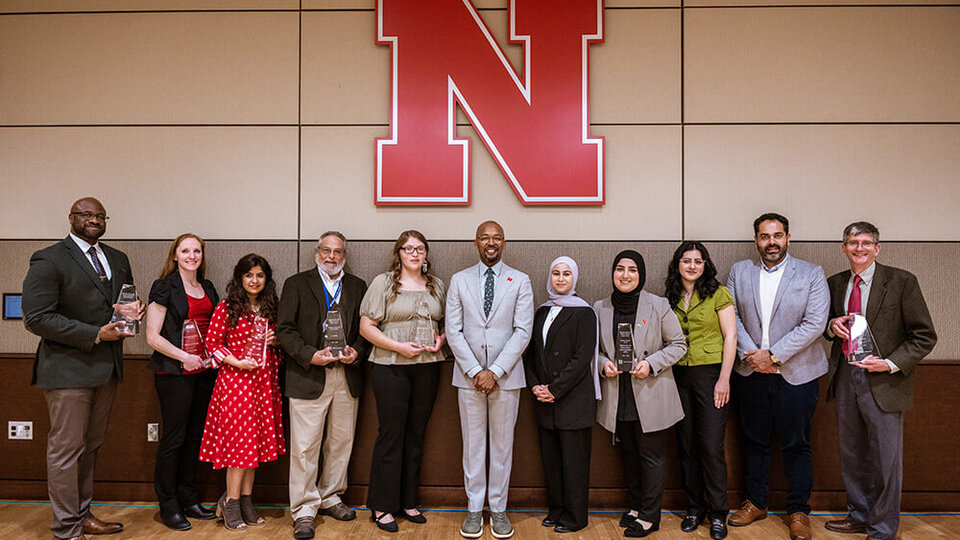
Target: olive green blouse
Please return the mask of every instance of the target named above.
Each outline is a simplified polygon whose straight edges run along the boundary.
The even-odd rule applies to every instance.
[[[688,345],[687,353],[676,363],[681,366],[694,366],[716,364],[722,363],[723,337],[717,312],[724,308],[733,304],[733,297],[726,287],[720,286],[711,298],[701,300],[695,290],[686,311],[681,304],[672,307],[679,320]]]
[[[434,278],[436,297],[426,290],[418,291],[399,290],[397,296],[391,299],[392,277],[386,272],[375,277],[369,286],[361,303],[360,314],[378,323],[378,327],[387,337],[402,342],[411,341],[416,322],[416,308],[419,301],[423,300],[427,305],[434,331],[440,333],[438,322],[444,319],[445,291],[444,283],[438,278]],[[369,357],[370,362],[383,365],[406,365],[436,362],[445,360],[442,350],[435,352],[425,351],[410,359],[394,351],[374,346]]]

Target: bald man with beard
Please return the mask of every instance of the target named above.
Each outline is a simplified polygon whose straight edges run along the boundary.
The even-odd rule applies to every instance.
[[[127,255],[98,241],[106,231],[107,213],[98,199],[87,197],[74,202],[67,217],[72,231],[64,240],[34,253],[22,288],[24,323],[28,330],[40,337],[31,382],[43,391],[50,418],[50,429],[47,442],[47,472],[48,490],[54,517],[51,529],[55,538],[81,539],[87,534],[111,534],[123,530],[122,523],[102,521],[92,514],[94,469],[98,450],[104,440],[117,386],[122,378],[122,339],[133,336],[122,330],[123,321],[110,323],[122,285],[134,283]],[[138,302],[139,316],[143,315],[144,306]]]

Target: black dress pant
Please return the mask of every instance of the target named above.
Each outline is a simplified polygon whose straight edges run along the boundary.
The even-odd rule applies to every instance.
[[[817,379],[795,386],[785,381],[781,375],[755,373],[745,377],[737,374],[733,376],[739,408],[743,435],[743,448],[746,498],[760,509],[765,509],[768,504],[771,453],[770,444],[774,431],[779,437],[788,486],[785,503],[787,513],[810,512],[808,501],[812,490],[813,478],[812,452],[810,441],[812,418],[818,399],[819,391]]]
[[[200,502],[196,489],[196,474],[199,461],[199,451],[207,413],[217,373],[212,370],[206,370],[197,374],[185,375],[155,374],[155,384],[160,404],[162,424],[162,434],[159,441],[155,466],[155,487],[161,512],[166,515],[181,512],[183,508]]]
[[[552,429],[538,427],[539,441],[546,485],[548,506],[548,518],[573,530],[578,530],[587,526],[589,478],[592,427],[574,430]]]
[[[425,431],[433,408],[439,383],[440,363],[410,365],[372,365],[371,381],[375,397],[379,424],[378,433],[373,450],[367,501],[368,509],[384,512],[395,513],[404,508],[416,508]]]
[[[682,485],[689,501],[688,512],[699,515],[708,515],[712,518],[722,518],[728,513],[727,494],[727,471],[724,446],[727,406],[717,409],[714,404],[714,388],[720,374],[721,363],[695,366],[673,366],[673,372],[685,416],[677,425],[677,436],[680,459]]]
[[[617,420],[616,434],[621,443],[620,450],[627,484],[630,509],[637,510],[640,519],[656,524],[660,523],[660,515],[665,476],[665,465],[662,445],[663,431],[644,433],[638,420],[625,422]]]

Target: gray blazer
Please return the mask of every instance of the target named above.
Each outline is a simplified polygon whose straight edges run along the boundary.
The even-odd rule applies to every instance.
[[[482,368],[498,367],[504,373],[498,382],[500,388],[507,390],[519,389],[526,386],[524,370],[521,364],[516,370],[522,354],[530,340],[534,314],[533,295],[529,277],[525,274],[504,264],[498,279],[494,298],[489,317],[484,317],[479,287],[479,267],[481,262],[457,273],[451,278],[446,297],[445,329],[448,343],[456,359],[456,366],[453,370],[452,385],[461,388],[472,388],[472,381],[465,374],[478,366]]]
[[[641,290],[639,297],[634,332],[634,349],[637,360],[646,360],[651,366],[650,376],[644,379],[632,378],[633,391],[643,432],[647,433],[659,431],[670,427],[683,418],[684,413],[672,372],[672,366],[683,357],[687,349],[687,344],[678,319],[665,298]],[[611,433],[615,433],[619,390],[618,377],[604,377],[603,364],[610,360],[615,350],[613,339],[613,322],[614,310],[609,296],[593,304],[598,317],[600,326],[600,345],[599,362],[602,398],[597,407],[597,422]]]
[[[829,290],[823,269],[819,266],[790,256],[775,297],[769,330],[770,352],[778,357],[782,365],[781,374],[788,383],[799,386],[828,373],[827,355],[820,339],[827,323],[830,304]],[[736,372],[744,376],[752,375],[753,369],[742,360],[745,351],[758,349],[762,340],[761,317],[759,294],[759,278],[761,270],[759,260],[742,260],[731,266],[727,287],[734,296],[738,338],[738,361],[735,365]]]

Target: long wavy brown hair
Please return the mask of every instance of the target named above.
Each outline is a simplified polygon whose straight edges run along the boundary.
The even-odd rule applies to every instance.
[[[204,279],[206,258],[205,255],[205,244],[204,240],[195,234],[191,233],[185,233],[178,236],[173,242],[171,246],[167,257],[159,277],[160,279],[164,279],[170,275],[178,269],[178,264],[175,259],[177,250],[181,242],[188,238],[192,238],[198,241],[201,247],[201,251],[203,256],[197,271],[197,279],[200,280]]]
[[[436,279],[430,270],[429,255],[429,245],[423,234],[415,230],[408,230],[401,233],[394,246],[393,252],[394,256],[389,270],[393,283],[392,283],[390,300],[394,300],[399,293],[401,284],[400,280],[402,265],[400,257],[400,251],[408,239],[412,237],[422,242],[427,251],[424,255],[424,266],[420,269],[426,280],[426,286],[431,295],[437,297],[436,287]]]
[[[232,277],[226,288],[228,321],[230,327],[236,327],[241,317],[246,314],[252,313],[251,304],[248,296],[242,285],[242,277],[256,266],[260,266],[264,273],[266,282],[258,297],[260,305],[260,316],[266,318],[272,322],[276,322],[278,300],[275,282],[272,275],[272,270],[267,260],[257,254],[251,253],[242,257],[235,266]]]

